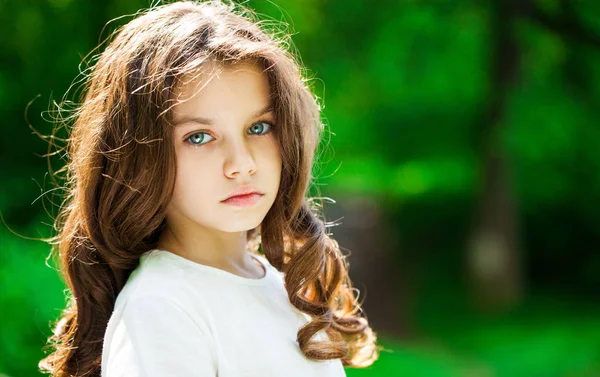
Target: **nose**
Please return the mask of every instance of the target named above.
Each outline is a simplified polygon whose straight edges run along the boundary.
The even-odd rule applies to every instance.
[[[225,161],[224,168],[224,172],[227,177],[232,178],[239,175],[251,175],[255,173],[256,169],[256,164],[254,158],[245,141],[240,141],[242,142],[231,143],[228,155]]]

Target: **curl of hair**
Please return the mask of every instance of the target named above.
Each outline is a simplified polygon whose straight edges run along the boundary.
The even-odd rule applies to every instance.
[[[55,232],[51,254],[57,259],[70,295],[47,343],[52,352],[39,362],[40,371],[56,376],[99,376],[104,333],[118,295],[143,253],[155,247],[165,223],[165,211],[174,189],[176,163],[172,140],[172,105],[176,87],[187,77],[200,69],[205,62],[214,61],[224,66],[250,61],[259,63],[268,77],[278,126],[275,133],[279,143],[283,164],[279,191],[273,205],[258,228],[248,231],[248,247],[254,253],[260,248],[271,264],[283,273],[290,302],[312,319],[298,331],[297,339],[304,356],[314,360],[340,358],[345,366],[364,367],[372,364],[378,357],[376,338],[361,310],[348,275],[348,265],[336,241],[329,237],[315,201],[305,196],[311,182],[314,153],[323,129],[318,102],[308,87],[302,67],[289,50],[292,45],[286,32],[279,33],[239,4],[216,1],[181,1],[157,6],[146,10],[111,35],[112,39],[85,78],[82,99],[71,116],[60,120],[65,127],[73,120],[66,148],[69,161],[58,173],[64,172],[66,194],[54,224]],[[312,337],[322,329],[330,340],[313,342]]]

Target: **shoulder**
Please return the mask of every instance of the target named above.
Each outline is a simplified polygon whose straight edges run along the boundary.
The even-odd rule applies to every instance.
[[[157,293],[145,293],[127,296],[113,313],[109,321],[103,341],[102,364],[103,376],[139,376],[194,375],[198,372],[211,377],[216,374],[216,358],[213,351],[215,344],[212,334],[203,318],[175,299]]]
[[[114,308],[115,312],[124,312],[137,311],[140,307],[148,311],[149,315],[163,311],[167,308],[175,315],[190,315],[196,317],[200,314],[192,303],[198,295],[197,288],[190,280],[183,269],[157,253],[150,252],[143,255],[137,268],[132,272],[125,285],[117,297]]]
[[[175,297],[169,297],[160,293],[146,293],[133,295],[127,298],[120,310],[120,316],[138,322],[144,322],[154,329],[156,324],[162,326],[167,325],[172,328],[173,326],[191,328],[205,334],[209,334],[210,330],[202,316],[184,301],[179,300]]]
[[[159,295],[163,294],[167,297],[175,291],[179,291],[178,287],[187,283],[182,268],[171,262],[166,258],[153,250],[143,254],[137,268],[132,272],[119,296],[127,296],[152,294]]]
[[[123,327],[136,339],[144,339],[141,333],[149,332],[154,334],[156,340],[156,335],[163,332],[174,335],[185,336],[198,336],[211,338],[213,333],[204,312],[196,309],[186,298],[179,295],[167,295],[164,291],[150,292],[146,288],[133,293],[119,296],[119,301],[114,309],[108,324],[107,333],[118,331],[118,327]]]

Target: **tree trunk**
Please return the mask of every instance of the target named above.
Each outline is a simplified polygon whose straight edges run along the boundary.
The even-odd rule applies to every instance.
[[[513,35],[512,23],[517,13],[519,0],[494,0],[490,18],[491,32],[489,92],[488,102],[476,125],[477,138],[475,147],[480,158],[480,177],[479,202],[472,230],[467,245],[466,269],[472,301],[479,309],[496,311],[511,307],[519,301],[523,291],[517,216],[517,206],[513,192],[511,176],[506,151],[502,142],[501,133],[506,126],[504,113],[511,86],[516,82],[519,65],[519,56],[518,47]]]

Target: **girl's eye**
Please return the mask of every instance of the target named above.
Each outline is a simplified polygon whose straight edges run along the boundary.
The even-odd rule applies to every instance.
[[[204,132],[199,132],[189,136],[186,140],[187,141],[188,141],[195,146],[197,146],[201,145],[205,143],[206,136],[213,137],[208,134]]]
[[[250,130],[258,130],[259,133],[265,133],[269,132],[271,125],[269,122],[259,121],[261,122],[256,123],[250,127]],[[265,129],[265,124],[267,127],[266,126],[267,131],[260,131]],[[262,125],[262,127],[254,127],[258,125]]]
[[[264,121],[260,121],[250,126],[249,131],[254,135],[268,134],[271,131],[272,123]],[[213,138],[208,133],[204,132],[197,132],[187,137],[185,141],[195,146],[200,146],[207,143],[206,138],[207,136]]]

